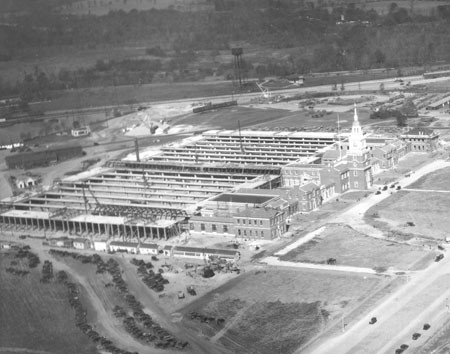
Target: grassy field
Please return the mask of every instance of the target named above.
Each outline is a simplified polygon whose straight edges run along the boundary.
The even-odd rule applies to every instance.
[[[287,111],[279,109],[266,109],[262,110],[257,108],[243,107],[239,107],[228,108],[216,111],[207,112],[199,114],[189,114],[179,119],[175,119],[171,121],[171,124],[182,124],[196,126],[204,126],[209,129],[230,129],[234,130],[238,129],[238,122],[240,122],[241,127],[253,127],[255,124],[270,125],[272,121],[276,120],[289,114]]]
[[[324,232],[310,241],[280,258],[288,261],[301,262],[320,263],[325,264],[328,258],[333,258],[337,259],[337,264],[342,265],[380,269],[385,269],[392,267],[402,270],[408,269],[412,266],[419,260],[428,255],[428,251],[404,244],[400,244],[368,237],[358,232],[347,226],[336,224],[327,225]]]
[[[304,344],[325,327],[327,321],[337,318],[343,310],[353,306],[367,294],[374,291],[382,282],[380,277],[348,274],[329,274],[325,272],[278,269],[271,269],[248,272],[220,287],[182,310],[186,315],[183,321],[187,326],[200,328],[203,334],[212,337],[210,341],[219,341],[234,352],[245,353],[290,353]],[[213,326],[192,321],[189,316],[190,311],[195,311],[212,316],[225,318],[225,328],[221,331]]]
[[[445,5],[449,4],[445,1],[416,1],[412,4],[409,0],[401,0],[395,2],[399,7],[403,7],[409,10],[411,9],[411,6],[413,6],[413,10],[415,14],[430,15],[431,9],[436,7],[440,5]],[[365,3],[361,5],[356,6],[361,7],[367,10],[374,9],[377,13],[382,14],[387,14],[389,10],[389,7],[392,2],[388,1],[378,1],[374,2]]]
[[[315,118],[308,110],[298,110],[300,111],[287,113],[284,117],[261,124],[256,127],[265,127],[270,129],[279,128],[321,128],[322,131],[327,129],[332,130],[337,130],[337,115],[333,113],[326,114],[321,117]],[[353,109],[349,108],[348,112],[343,112],[339,114],[340,120],[340,125],[341,129],[346,129],[351,127],[353,120]],[[369,118],[370,112],[364,109],[360,109],[358,112],[359,119],[362,125],[375,122]],[[277,105],[273,106],[277,108]]]
[[[229,95],[231,100],[231,96],[234,89],[231,82],[190,82],[188,83],[158,83],[142,85],[129,85],[105,87],[101,87],[86,89],[61,91],[52,93],[52,101],[34,105],[32,106],[36,109],[40,109],[44,111],[53,110],[62,110],[104,106],[136,104],[142,102],[162,101],[224,95]]]
[[[450,206],[450,193],[428,192],[417,192],[401,191],[388,198],[368,210],[365,218],[367,222],[388,232],[401,232],[409,238],[416,236],[440,240],[444,240],[448,233],[450,226],[450,220],[448,217],[448,210]],[[406,222],[412,222],[414,226],[407,226]]]
[[[93,0],[80,0],[64,8],[62,12],[64,13],[78,15],[85,15],[89,14],[98,16],[107,14],[110,11],[123,11],[128,12],[132,10],[144,11],[154,9],[165,9],[172,8],[178,10],[196,10],[198,6],[196,6],[197,1],[192,0],[180,2],[179,0],[155,0],[142,2],[142,0],[111,0],[107,2],[101,2]],[[201,6],[209,3],[205,0]],[[211,8],[211,5],[207,7]]]
[[[69,306],[66,289],[63,285],[53,284],[43,284],[39,282],[40,276],[40,265],[28,275],[22,277],[5,272],[5,268],[9,266],[11,261],[15,260],[13,254],[1,252],[0,258],[0,352],[9,353],[2,348],[12,348],[10,352],[21,353],[30,350],[36,351],[40,350],[55,353],[77,354],[82,353],[97,353],[96,349],[88,337],[75,327],[74,318],[74,312]]]
[[[450,191],[450,186],[448,182],[450,175],[450,168],[445,168],[434,172],[421,178],[417,181],[409,186],[408,188],[420,189],[429,190],[439,190]]]

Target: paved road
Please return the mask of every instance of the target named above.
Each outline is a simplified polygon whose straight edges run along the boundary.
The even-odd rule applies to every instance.
[[[421,328],[421,323],[434,321],[434,316],[439,315],[439,309],[443,310],[445,298],[450,297],[450,257],[446,257],[440,262],[434,263],[425,270],[409,274],[410,281],[371,311],[367,317],[354,324],[346,332],[324,342],[320,345],[306,351],[298,351],[297,353],[327,354],[332,352],[337,354],[364,353],[385,353],[395,349],[400,342],[409,340],[412,330],[416,331]],[[391,195],[385,192],[379,195],[372,195],[335,218],[354,227],[361,227],[363,214],[372,206]],[[411,184],[423,176],[436,170],[450,166],[450,161],[437,160],[420,168],[409,176],[399,179],[399,185],[404,186]],[[368,321],[373,315],[379,318],[377,325],[369,326]],[[429,330],[426,335],[432,335],[435,328]]]

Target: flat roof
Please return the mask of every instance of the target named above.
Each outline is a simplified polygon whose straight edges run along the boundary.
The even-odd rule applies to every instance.
[[[131,247],[137,247],[138,245],[138,243],[128,242],[112,241],[110,244],[110,246],[114,246]]]
[[[219,202],[238,203],[261,204],[266,202],[274,198],[274,196],[259,195],[231,193],[224,193],[210,200]]]
[[[123,225],[125,221],[125,218],[121,217],[113,216],[104,216],[98,215],[82,214],[70,219],[70,221],[81,222],[95,223],[104,224],[108,224]]]
[[[235,250],[219,249],[204,248],[196,247],[178,246],[174,246],[173,251],[190,252],[194,252],[211,254],[222,255],[234,256],[239,251]]]
[[[158,245],[156,244],[151,244],[141,243],[139,246],[139,248],[155,249],[158,249]]]
[[[31,218],[40,219],[49,219],[50,213],[48,212],[40,211],[20,210],[13,209],[1,214],[2,216],[11,217]]]

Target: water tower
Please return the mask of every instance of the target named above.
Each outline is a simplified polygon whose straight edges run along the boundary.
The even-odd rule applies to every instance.
[[[233,83],[234,85],[239,84],[239,86],[242,86],[243,81],[242,79],[242,75],[241,71],[242,67],[242,62],[243,48],[241,47],[236,47],[231,49],[231,50],[233,57],[233,64],[234,70]]]

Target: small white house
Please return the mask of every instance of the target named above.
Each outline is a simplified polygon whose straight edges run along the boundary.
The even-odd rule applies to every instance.
[[[138,252],[138,243],[128,242],[124,242],[114,241],[109,244],[110,251],[115,252],[125,252],[135,254],[139,253]]]
[[[79,249],[83,250],[91,248],[90,247],[90,243],[88,239],[82,238],[78,238],[73,241],[73,246],[75,249]]]
[[[157,244],[147,244],[143,243],[139,245],[139,253],[143,255],[154,255],[158,254],[159,251],[158,246]]]
[[[18,189],[22,189],[29,188],[35,186],[36,182],[32,177],[28,176],[20,176],[16,178],[15,182],[16,186]]]
[[[164,246],[163,250],[163,254],[166,256],[171,256],[172,254],[172,247],[171,245],[167,245],[165,246]]]
[[[97,251],[107,252],[108,248],[107,246],[107,242],[105,241],[94,241],[94,250]]]
[[[71,131],[71,135],[75,137],[88,136],[90,133],[90,128],[86,126],[87,127],[81,127],[77,129],[72,129]]]

